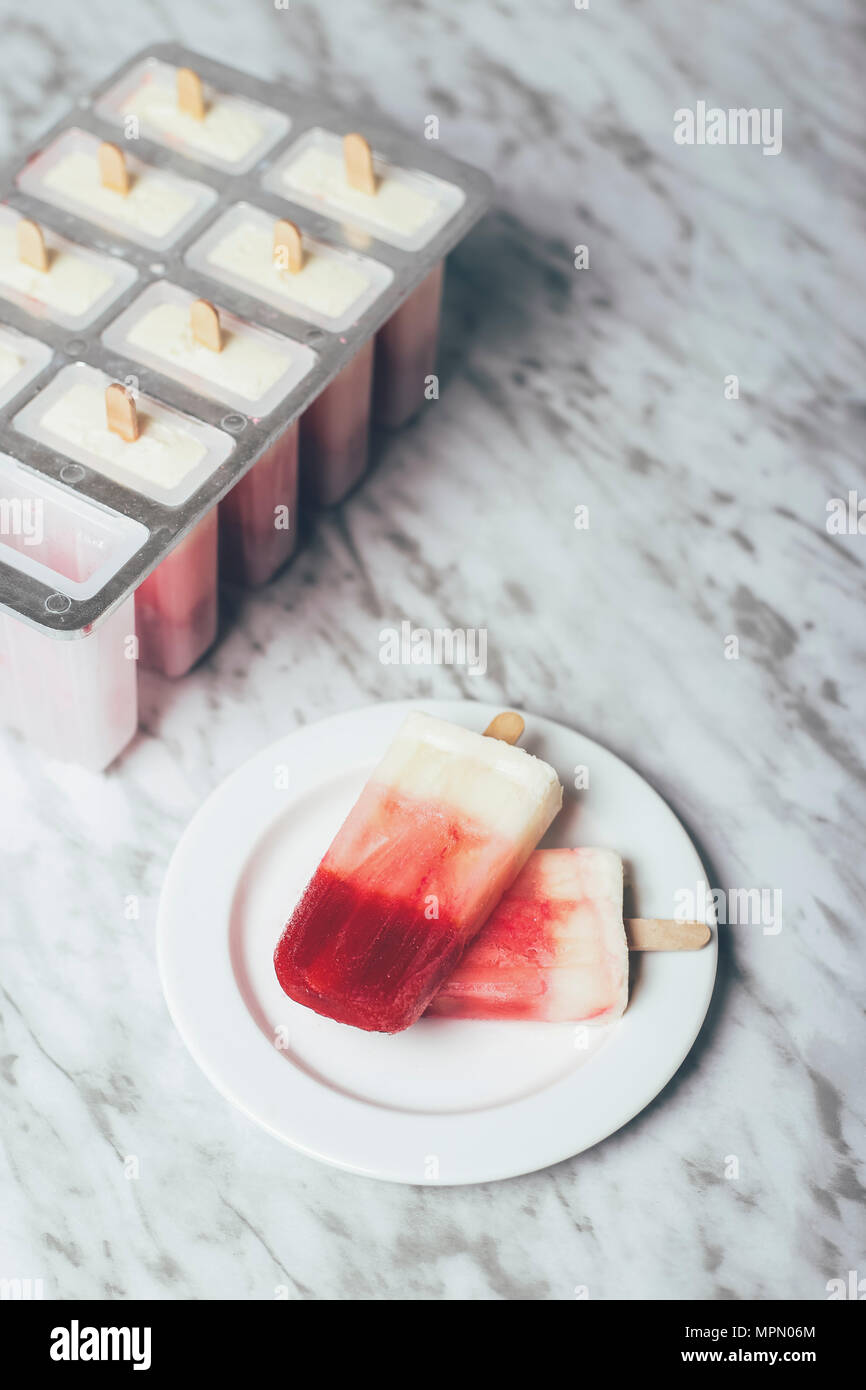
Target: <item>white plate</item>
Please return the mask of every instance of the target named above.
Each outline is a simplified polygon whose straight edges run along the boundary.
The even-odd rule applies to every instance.
[[[349,1171],[392,1181],[441,1185],[481,1182],[533,1171],[579,1153],[612,1133],[643,1109],[667,1083],[688,1053],[705,1017],[715,979],[717,940],[700,952],[633,956],[630,1004],[622,1021],[602,1028],[540,1023],[425,1020],[397,1036],[374,1035],[332,1022],[288,1000],[277,983],[271,958],[280,930],[362,785],[407,712],[415,706],[481,731],[499,709],[482,703],[425,701],[380,704],[298,729],[246,762],[211,795],[189,825],[173,857],[163,889],[158,922],[158,961],[169,1011],[194,1060],[223,1095],[275,1136],[308,1154]],[[554,765],[566,789],[565,804],[544,844],[606,846],[621,852],[633,884],[626,915],[673,916],[676,891],[706,884],[701,862],[685,831],[666,804],[632,769],[596,743],[547,719],[527,716],[523,745]],[[589,789],[573,791],[577,766],[589,769]]]

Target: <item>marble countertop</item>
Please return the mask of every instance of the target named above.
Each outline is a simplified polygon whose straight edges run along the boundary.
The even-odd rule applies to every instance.
[[[143,732],[108,776],[44,762],[11,734],[0,734],[2,817],[0,1276],[42,1278],[46,1298],[270,1298],[405,1299],[570,1299],[581,1284],[597,1299],[824,1299],[827,1280],[866,1268],[862,1205],[862,948],[864,789],[864,536],[827,533],[827,501],[863,487],[863,369],[862,142],[855,16],[832,19],[830,4],[706,0],[686,22],[678,0],[574,8],[568,2],[331,0],[325,5],[142,0],[131,10],[110,0],[28,10],[1,3],[0,144],[4,158],[61,113],[71,96],[147,41],[174,38],[267,77],[325,86],[413,131],[438,114],[443,146],[495,174],[498,206],[452,259],[446,292],[440,400],[403,434],[377,440],[375,472],[344,507],[318,519],[298,560],[267,591],[229,603],[219,646],[186,681],[143,680]],[[154,918],[166,862],[201,799],[243,759],[297,724],[372,701],[413,695],[497,699],[564,721],[611,747],[658,787],[694,835],[714,886],[781,889],[784,929],[725,928],[712,1012],[692,1055],[660,1098],[623,1130],[577,1160],[502,1184],[443,1190],[390,1186],[332,1171],[283,1147],[220,1100],[188,1055],[166,1016],[154,960]],[[420,626],[487,627],[488,673],[381,665],[378,632],[406,620]],[[784,149],[676,145],[672,113],[698,103],[784,110]],[[574,246],[589,246],[589,268],[574,269]],[[589,530],[575,529],[575,507],[589,507]]]

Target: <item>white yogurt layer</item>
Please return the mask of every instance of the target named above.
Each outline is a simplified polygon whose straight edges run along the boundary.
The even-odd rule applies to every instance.
[[[548,986],[547,1016],[552,1020],[606,1023],[621,1017],[628,1003],[628,948],[623,921],[623,866],[619,855],[607,849],[545,850],[530,871],[538,875],[532,880],[545,898],[573,903],[568,920],[558,922],[554,913],[550,929],[555,941],[555,967],[545,974]]]
[[[369,287],[370,281],[355,265],[333,256],[319,254],[305,247],[304,266],[297,274],[281,267],[274,262],[272,230],[251,221],[243,221],[207,252],[207,262],[239,278],[328,318],[336,319],[347,313]]]
[[[18,260],[16,225],[4,222],[0,226],[0,284],[8,287],[70,317],[84,315],[112,287],[113,279],[106,271],[92,262],[63,249],[49,249],[49,269],[44,273]]]
[[[198,465],[207,451],[202,442],[182,427],[148,415],[146,405],[139,405],[140,436],[130,444],[106,428],[105,388],[80,381],[52,403],[40,420],[40,427],[77,449],[118,466],[144,483],[167,490],[177,486]]]
[[[397,791],[438,805],[445,804],[527,850],[535,845],[561,806],[562,789],[554,768],[518,747],[416,711],[408,715],[371,779]]]
[[[149,310],[127,334],[129,342],[143,351],[158,357],[173,367],[185,370],[254,402],[259,400],[272,388],[287,369],[287,359],[256,340],[223,329],[223,348],[217,353],[197,343],[192,334],[189,309],[176,304],[166,303]]]
[[[0,388],[8,384],[22,369],[24,365],[24,358],[0,344]]]
[[[124,195],[103,186],[100,180],[98,161],[95,152],[74,151],[62,157],[45,172],[41,181],[43,186],[66,199],[85,206],[107,218],[134,225],[141,233],[156,238],[167,236],[194,208],[196,201],[194,193],[148,169],[130,170],[131,184],[129,193]]]
[[[200,121],[179,109],[175,86],[151,80],[143,83],[123,104],[123,114],[137,116],[140,122],[226,162],[239,164],[263,138],[264,128],[246,107],[215,99],[206,109],[204,119]]]
[[[379,178],[375,195],[365,194],[348,184],[342,155],[313,145],[301,151],[296,159],[282,170],[282,180],[286,188],[323,201],[338,211],[361,218],[399,235],[410,237],[419,234],[438,208],[438,201],[387,173]]]

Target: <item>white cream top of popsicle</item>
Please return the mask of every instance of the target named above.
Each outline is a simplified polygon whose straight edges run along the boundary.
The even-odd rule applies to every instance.
[[[216,97],[207,105],[204,118],[199,120],[180,109],[175,85],[155,78],[144,82],[123,103],[122,114],[137,116],[141,122],[228,163],[237,163],[243,160],[262,138],[264,129],[251,110],[242,104],[228,102]]]
[[[49,248],[49,269],[42,272],[20,261],[18,255],[16,224],[4,221],[0,222],[0,283],[53,309],[74,317],[86,313],[111,287],[114,282],[108,271],[91,261],[63,248]]]
[[[562,789],[554,768],[522,749],[420,712],[413,712],[407,717],[371,778],[411,797],[451,806],[463,815],[521,843],[534,835],[533,845],[562,804]]]
[[[366,220],[392,232],[409,237],[416,235],[424,228],[438,207],[437,199],[386,172],[379,175],[375,194],[368,194],[352,187],[347,180],[342,153],[310,144],[282,169],[281,177],[286,188],[324,201],[334,209]]]
[[[0,343],[0,387],[4,386],[20,372],[24,365],[24,358]]]
[[[43,186],[64,198],[75,201],[108,218],[130,224],[146,235],[157,238],[167,236],[195,206],[196,197],[193,191],[163,177],[158,171],[140,167],[131,171],[131,187],[126,196],[101,184],[96,148],[92,150],[73,150],[62,156],[43,173],[41,180]]]
[[[129,342],[177,367],[237,393],[252,402],[259,400],[271,389],[286,371],[287,359],[257,340],[223,329],[223,351],[215,352],[197,342],[192,333],[189,308],[178,304],[164,303],[153,308],[143,315],[128,333]]]
[[[126,442],[108,429],[106,419],[105,389],[97,383],[79,382],[54,401],[40,419],[41,427],[62,440],[98,458],[119,466],[144,482],[163,489],[175,487],[200,463],[206,452],[206,446],[182,426],[148,414],[146,402],[139,406],[140,436],[133,442]]]
[[[336,319],[347,313],[368,288],[370,281],[356,265],[336,256],[323,255],[306,246],[302,270],[294,273],[274,262],[273,230],[250,219],[239,223],[207,252],[208,263],[326,317]]]

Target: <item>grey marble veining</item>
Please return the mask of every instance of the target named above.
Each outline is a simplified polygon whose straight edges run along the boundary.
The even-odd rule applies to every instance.
[[[413,129],[437,113],[446,146],[497,177],[498,207],[452,260],[447,285],[439,401],[402,435],[377,440],[375,472],[342,509],[317,519],[295,564],[262,594],[232,598],[218,648],[185,682],[143,681],[143,732],[105,777],[41,761],[13,736],[1,735],[3,910],[0,943],[0,1275],[43,1279],[46,1297],[271,1298],[281,1285],[296,1299],[570,1299],[580,1284],[595,1298],[824,1298],[826,1281],[866,1267],[862,1213],[863,1075],[864,587],[866,536],[827,534],[826,502],[863,489],[862,29],[853,5],[708,0],[694,8],[668,0],[575,10],[566,3],[292,2],[287,12],[261,0],[45,4],[26,12],[2,0],[0,135],[4,156],[60,114],[71,95],[146,41],[172,37],[266,76],[326,86]],[[152,930],[163,872],[178,836],[204,796],[245,757],[296,725],[373,700],[418,694],[502,699],[577,726],[625,757],[663,793],[696,838],[714,885],[781,888],[785,928],[774,937],[750,926],[723,930],[720,980],[705,1031],[675,1080],[639,1118],[594,1150],[542,1173],[480,1188],[398,1188],[330,1171],[280,1146],[221,1101],[189,1057],[166,1017],[155,967]],[[378,632],[401,622],[489,629],[488,674],[381,666]],[[675,145],[672,112],[696,103],[783,108],[784,150]],[[589,269],[573,269],[575,245],[589,246]],[[589,530],[574,529],[576,506],[589,507]],[[740,1178],[724,1179],[726,1156],[739,1157]],[[739,377],[739,399],[724,398],[729,375]],[[728,637],[739,638],[739,660],[724,657]]]

